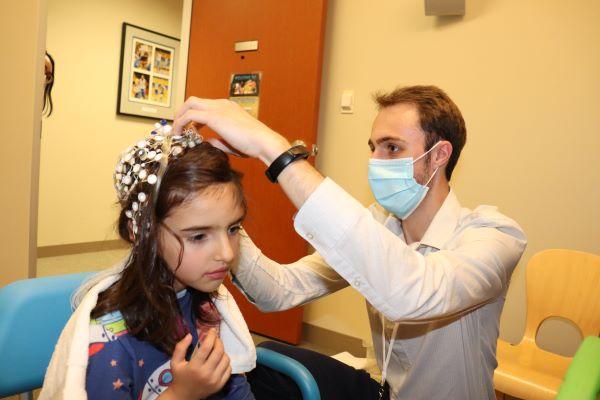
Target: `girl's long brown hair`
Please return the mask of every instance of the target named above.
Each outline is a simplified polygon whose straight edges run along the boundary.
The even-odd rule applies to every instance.
[[[141,340],[147,341],[171,355],[175,344],[186,334],[181,328],[181,315],[173,286],[174,275],[161,257],[159,249],[160,226],[171,210],[186,201],[190,196],[208,190],[217,189],[225,184],[233,184],[238,202],[246,209],[241,183],[241,174],[231,168],[227,155],[206,142],[188,150],[183,156],[169,162],[161,182],[159,192],[150,195],[140,217],[136,239],[132,241],[129,220],[125,214],[140,191],[148,194],[153,193],[153,187],[146,183],[139,185],[122,206],[118,221],[118,229],[120,237],[132,245],[132,250],[119,280],[99,295],[97,304],[91,314],[92,318],[97,318],[107,313],[118,310],[124,317],[129,333]],[[205,301],[212,301],[213,294],[201,292],[192,288],[188,288],[192,296],[192,308],[196,313],[196,317],[205,322],[215,322],[201,312],[199,305]],[[183,256],[183,243],[180,238],[180,247],[179,264]]]

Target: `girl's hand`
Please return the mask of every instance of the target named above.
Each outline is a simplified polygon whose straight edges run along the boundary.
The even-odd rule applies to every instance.
[[[192,340],[191,334],[186,335],[175,347],[171,361],[171,369],[173,376],[173,381],[165,394],[170,391],[173,398],[184,400],[191,399],[195,400],[207,397],[219,391],[229,379],[231,372],[230,359],[224,351],[223,343],[217,336],[216,329],[211,329],[202,343],[194,351],[189,362],[185,360],[185,354]]]

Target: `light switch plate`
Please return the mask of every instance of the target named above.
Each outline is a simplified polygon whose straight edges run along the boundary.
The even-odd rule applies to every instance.
[[[342,93],[340,104],[340,109],[341,113],[346,114],[352,114],[354,111],[354,91],[352,90],[344,90]]]

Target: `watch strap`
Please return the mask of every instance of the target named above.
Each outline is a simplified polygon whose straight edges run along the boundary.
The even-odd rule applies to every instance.
[[[273,183],[277,183],[277,178],[281,173],[287,166],[295,161],[302,159],[307,159],[310,154],[306,147],[302,145],[298,145],[292,147],[283,153],[274,160],[266,170],[265,173],[268,179]]]

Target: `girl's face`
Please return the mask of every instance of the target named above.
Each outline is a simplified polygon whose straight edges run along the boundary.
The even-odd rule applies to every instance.
[[[215,291],[223,281],[229,271],[231,263],[237,255],[239,248],[239,231],[246,210],[238,202],[235,185],[228,183],[210,187],[199,194],[195,194],[182,204],[172,209],[164,220],[160,230],[160,254],[171,270],[175,272],[174,290],[179,291],[188,286],[207,293]],[[181,265],[177,268],[180,254],[180,250],[184,250]],[[185,249],[181,249],[180,243],[173,233],[181,238]]]

